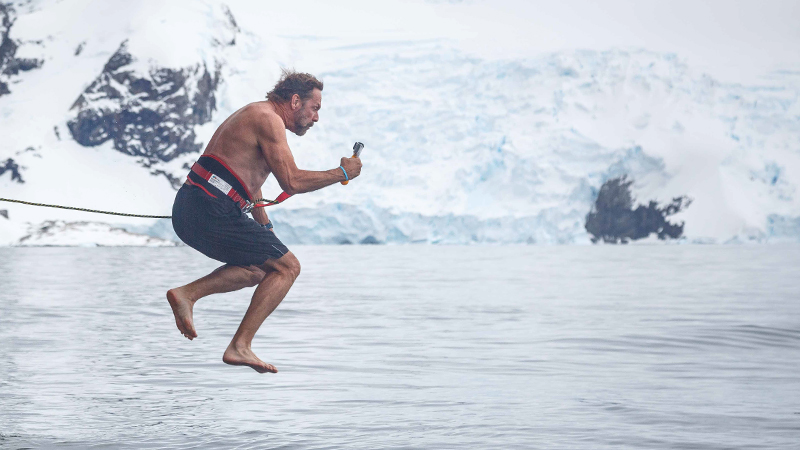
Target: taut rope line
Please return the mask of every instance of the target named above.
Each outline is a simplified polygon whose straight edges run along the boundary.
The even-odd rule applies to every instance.
[[[38,203],[12,199],[0,198],[1,201],[17,203],[29,205],[64,209],[81,211],[86,212],[104,214],[122,216],[131,217],[148,218],[171,219],[171,216],[147,215],[143,215],[123,213],[82,208],[48,204]]]
[[[98,210],[66,206],[40,203],[11,199],[0,198],[0,201],[10,202],[36,206],[47,207],[80,211],[94,213],[131,217],[144,218],[171,219],[173,216],[149,215],[144,215],[124,213]],[[264,199],[257,199],[255,207],[260,207],[271,206],[269,205],[280,203],[274,200]],[[268,204],[259,204],[263,202]]]

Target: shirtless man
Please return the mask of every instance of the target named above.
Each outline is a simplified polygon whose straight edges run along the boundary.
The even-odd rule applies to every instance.
[[[297,168],[286,138],[286,129],[301,137],[318,121],[323,84],[310,74],[286,71],[265,101],[249,104],[234,113],[220,125],[176,196],[172,221],[177,235],[188,245],[208,256],[226,264],[198,280],[167,292],[167,298],[172,309],[178,329],[190,340],[197,336],[193,323],[193,306],[200,298],[213,294],[233,291],[257,285],[247,312],[223,356],[226,364],[248,366],[261,373],[278,371],[275,367],[260,360],[251,349],[252,339],[261,325],[283,299],[301,271],[299,261],[278,239],[263,208],[252,209],[252,219],[246,214],[251,202],[262,198],[261,187],[271,172],[283,190],[291,195],[312,191],[359,176],[361,168],[361,159],[344,157],[340,166],[326,171],[308,171]]]

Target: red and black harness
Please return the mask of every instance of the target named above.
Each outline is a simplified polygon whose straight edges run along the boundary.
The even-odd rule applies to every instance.
[[[291,196],[285,192],[281,193],[275,200],[261,199],[254,199],[243,182],[227,164],[218,157],[213,155],[202,155],[192,167],[185,183],[199,187],[212,197],[217,198],[211,191],[216,190],[231,198],[244,213],[249,213],[253,208],[264,207],[279,204]]]

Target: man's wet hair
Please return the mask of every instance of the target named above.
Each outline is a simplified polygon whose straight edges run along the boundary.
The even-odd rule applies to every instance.
[[[290,101],[293,95],[296,94],[303,100],[309,99],[314,88],[323,91],[323,83],[311,74],[298,72],[287,69],[282,69],[282,76],[271,91],[267,93],[267,99],[276,102],[283,102]]]

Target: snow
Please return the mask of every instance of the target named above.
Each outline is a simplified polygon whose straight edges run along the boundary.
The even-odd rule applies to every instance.
[[[443,40],[419,39],[358,43],[357,38],[287,37],[259,29],[235,28],[222,4],[212,1],[143,2],[68,0],[36,2],[20,10],[11,37],[23,41],[19,56],[45,58],[42,68],[23,74],[0,101],[0,161],[10,157],[24,167],[25,184],[13,183],[8,175],[0,176],[1,197],[144,214],[170,214],[174,191],[165,177],[149,174],[160,169],[181,178],[197,155],[189,155],[145,169],[136,158],[114,151],[110,143],[90,149],[74,143],[66,126],[72,105],[124,40],[143,72],[154,67],[221,66],[222,80],[213,122],[197,127],[198,142],[207,142],[218,124],[242,105],[263,99],[284,66],[313,71],[325,81],[320,122],[305,137],[288,136],[299,167],[311,170],[328,170],[349,154],[354,141],[365,142],[363,175],[346,186],[337,185],[294,198],[268,211],[286,243],[589,243],[583,224],[599,187],[608,179],[627,173],[633,179],[636,198],[641,202],[689,195],[694,204],[671,219],[684,222],[688,242],[768,242],[800,239],[800,72],[773,72],[758,85],[725,84],[695,70],[679,55],[635,49],[598,51],[572,50],[514,59],[478,58]],[[67,222],[100,221],[137,232],[174,240],[165,221],[121,218],[3,203],[11,220],[0,218],[0,245],[17,243],[26,229],[53,219]],[[274,179],[269,179],[262,192],[268,198],[281,192]],[[78,242],[75,233],[99,234],[77,226],[62,242]],[[232,9],[233,17],[248,16],[245,3]]]
[[[115,228],[105,223],[91,222],[79,222],[47,221],[39,225],[33,226],[29,229],[27,234],[18,240],[15,246],[78,246],[83,247],[106,246],[126,246],[171,247],[176,246],[177,242],[140,234],[131,233],[121,228]]]

